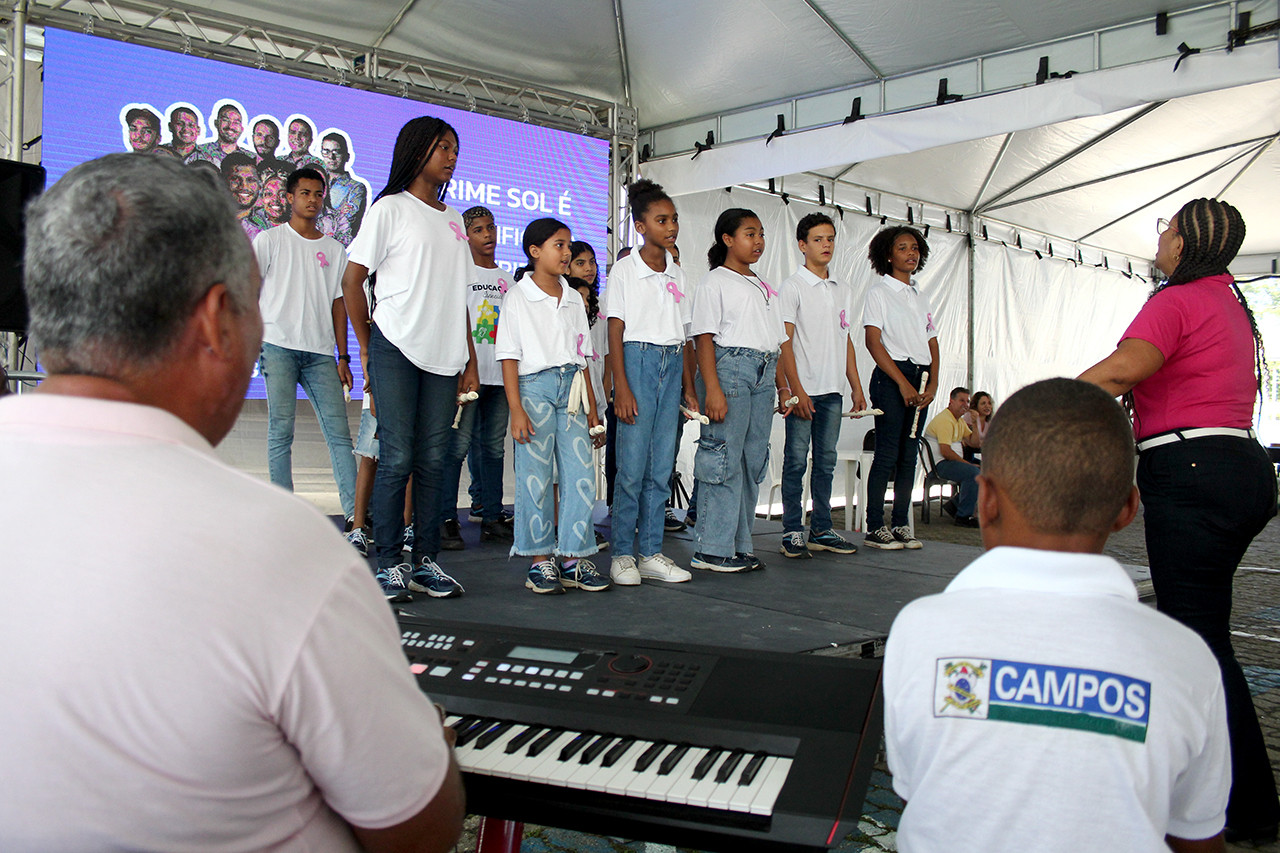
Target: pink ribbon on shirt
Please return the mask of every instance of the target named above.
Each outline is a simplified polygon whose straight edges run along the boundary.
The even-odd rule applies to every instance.
[[[329,263],[324,253],[325,252],[317,252],[316,256],[318,260],[321,267],[323,268],[327,267]]]
[[[456,222],[448,222],[458,241],[466,241],[467,237]]]
[[[667,291],[673,295],[677,304],[681,301],[684,295],[678,288],[674,280],[672,280],[667,282],[666,287]]]
[[[583,352],[582,347],[585,337],[583,334],[578,334],[577,345],[577,354],[585,359],[588,358],[587,354]]]
[[[760,281],[768,296],[771,297],[777,296],[779,292],[770,287],[770,285],[761,278]]]
[[[846,318],[846,310],[842,309],[840,312],[840,326],[842,330],[850,328],[850,324],[848,322]]]

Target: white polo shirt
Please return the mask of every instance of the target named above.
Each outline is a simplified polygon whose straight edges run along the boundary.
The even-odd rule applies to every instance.
[[[844,394],[849,388],[846,376],[848,340],[857,320],[853,316],[853,288],[829,278],[824,280],[802,265],[796,273],[782,283],[780,299],[783,322],[795,325],[792,343],[798,377],[805,390],[811,396],[835,393]]]
[[[439,211],[406,191],[383,197],[369,208],[360,230],[348,248],[349,259],[378,274],[374,290],[377,302],[373,318],[382,334],[416,367],[434,374],[452,376],[462,372],[468,361],[466,304],[468,284],[478,280],[460,215],[451,206]]]
[[[725,347],[743,347],[765,352],[776,352],[787,338],[777,289],[754,275],[748,277],[721,266],[709,272],[695,290],[690,337],[711,333],[716,344]]]
[[[625,324],[623,343],[634,341],[663,345],[683,344],[687,337],[688,325],[691,321],[693,300],[685,281],[684,273],[668,252],[665,256],[665,268],[662,272],[651,269],[636,250],[614,265],[608,276],[608,292],[607,316],[622,319]]]
[[[503,299],[511,285],[512,275],[501,268],[491,268],[476,267],[477,280],[469,285],[467,302],[480,383],[484,385],[501,386],[503,382],[501,368],[495,357],[496,338]]]
[[[334,301],[342,296],[342,279],[347,263],[346,249],[335,239],[326,235],[314,240],[303,237],[287,223],[259,233],[252,242],[262,278],[260,297],[264,342],[290,349],[333,356],[335,345],[332,306]]]
[[[883,675],[887,753],[895,790],[907,801],[896,840],[904,853],[955,848],[988,851],[1076,851],[1098,849],[1167,853],[1165,834],[1193,840],[1211,837],[1223,828],[1231,768],[1219,665],[1201,638],[1174,620],[1138,602],[1134,586],[1118,563],[1109,557],[1004,547],[991,550],[962,571],[941,594],[915,600],[897,615],[886,646]]]
[[[399,631],[366,563],[309,503],[223,463],[205,439],[167,411],[136,404],[37,393],[0,399],[0,465],[7,489],[0,490],[1,517],[23,519],[23,535],[0,539],[0,732],[0,850],[38,850],[358,851],[345,821],[377,829],[394,825],[416,815],[439,791],[449,763],[437,713],[411,676],[399,643]],[[51,603],[48,569],[50,541],[88,558],[79,562],[74,583],[60,583]]]
[[[540,288],[527,273],[509,289],[504,300],[502,320],[499,326],[495,356],[499,361],[513,359],[519,362],[519,375],[527,375],[551,368],[571,364],[584,368],[594,352],[584,304],[580,295],[560,276],[562,292],[559,302]]]
[[[873,326],[881,330],[881,341],[889,355],[895,361],[909,360],[917,365],[928,366],[931,362],[929,340],[937,337],[934,310],[928,298],[913,279],[909,286],[888,274],[871,283],[865,298],[862,321],[864,327]]]

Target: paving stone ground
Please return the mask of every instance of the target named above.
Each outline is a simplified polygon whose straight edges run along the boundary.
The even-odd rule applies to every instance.
[[[1273,767],[1280,779],[1280,519],[1273,520],[1248,550],[1236,578],[1232,624],[1237,655],[1249,680]],[[903,804],[894,792],[882,755],[871,781],[858,828],[834,848],[839,853],[870,853],[874,851],[897,851],[896,832]],[[527,825],[521,851],[530,853],[697,853],[664,845],[591,836],[555,829]],[[1132,526],[1112,536],[1105,551],[1125,563],[1147,565],[1141,513]],[[917,534],[924,542],[941,541],[981,546],[980,532],[936,520],[931,524],[917,523]],[[457,851],[476,850],[475,832],[479,819],[472,817]],[[1257,847],[1227,845],[1231,853],[1252,850],[1280,853],[1280,843]],[[842,528],[841,510],[835,511],[834,527]]]

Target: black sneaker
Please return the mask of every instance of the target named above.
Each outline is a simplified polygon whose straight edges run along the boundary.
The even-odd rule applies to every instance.
[[[864,546],[885,550],[900,550],[904,548],[904,544],[895,537],[893,532],[886,525],[869,532],[864,537]]]
[[[696,569],[700,569],[723,573],[738,573],[751,570],[751,564],[740,556],[725,557],[696,553],[691,560],[691,566]]]
[[[735,556],[739,559],[744,561],[748,564],[746,571],[756,571],[766,569],[766,564],[753,553],[737,552]]]
[[[974,516],[956,516],[954,522],[955,526],[970,528],[979,528],[980,526],[978,518]]]
[[[909,526],[904,525],[892,528],[892,533],[895,539],[902,544],[903,548],[911,550],[921,549],[923,547],[921,542],[913,534]]]
[[[684,521],[687,527],[691,528],[696,525],[697,515],[696,506],[687,510],[685,516]]]
[[[687,530],[687,524],[676,516],[669,506],[665,511],[664,527],[664,531],[669,532],[677,532]]]
[[[610,541],[597,530],[594,531],[595,537],[595,541],[598,551],[608,550],[610,546]]]
[[[500,520],[484,520],[480,522],[481,536],[482,541],[513,542],[513,530],[511,525],[507,524]]]
[[[461,536],[460,525],[457,519],[449,519],[442,523],[440,530],[440,546],[442,550],[464,550],[466,546]]]
[[[786,557],[796,559],[811,559],[812,555],[806,546],[803,532],[799,531],[784,534],[780,552]]]
[[[483,521],[482,508],[478,505],[473,504],[469,509],[468,518],[469,521],[475,523],[479,523]]]
[[[812,550],[827,551],[842,554],[852,554],[857,552],[856,546],[844,539],[833,530],[816,533],[811,530],[808,541],[808,548]]]

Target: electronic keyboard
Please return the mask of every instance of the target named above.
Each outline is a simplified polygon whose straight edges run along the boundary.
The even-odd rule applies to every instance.
[[[421,689],[446,708],[446,721],[457,733],[455,753],[466,784],[468,812],[485,816],[709,850],[819,851],[830,847],[856,828],[871,770],[881,742],[879,661],[686,645],[521,628],[505,628],[401,615],[402,644]]]

